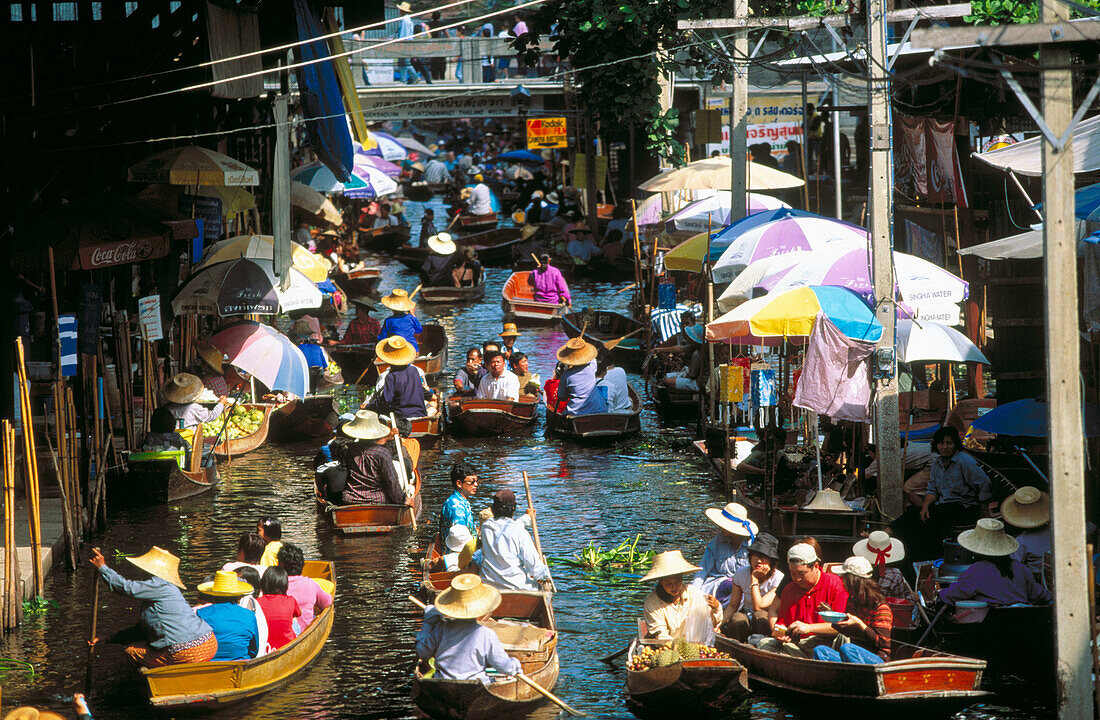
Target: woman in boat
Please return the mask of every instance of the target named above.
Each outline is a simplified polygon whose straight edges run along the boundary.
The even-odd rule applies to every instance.
[[[475,287],[480,284],[483,272],[483,268],[478,259],[477,251],[471,247],[464,247],[461,252],[459,261],[452,271],[451,276],[455,287]]]
[[[578,336],[567,341],[557,352],[557,360],[568,368],[561,374],[556,396],[558,403],[565,402],[565,414],[572,415],[607,413],[607,407],[602,394],[596,390],[596,365],[595,360],[597,353],[595,347]]]
[[[416,348],[403,337],[394,335],[376,344],[376,357],[390,366],[387,375],[378,391],[368,402],[364,403],[363,408],[387,415],[392,412],[400,419],[423,417],[427,414],[424,384],[418,369],[411,364],[416,360],[417,354]]]
[[[262,594],[258,601],[263,611],[268,624],[268,644],[274,650],[278,650],[294,640],[301,631],[296,620],[302,613],[297,601],[287,594],[288,575],[285,569],[275,566],[266,569],[261,579],[261,588]]]
[[[212,660],[217,661],[232,661],[247,660],[257,657],[260,651],[257,615],[239,604],[240,599],[252,593],[254,587],[239,579],[234,571],[218,570],[212,581],[199,584],[197,589],[207,604],[196,607],[195,614],[211,627],[217,640],[218,649]]]
[[[991,480],[973,457],[962,449],[962,443],[957,429],[949,425],[944,425],[933,434],[932,447],[938,455],[931,461],[930,478],[919,517],[925,524],[924,542],[938,550],[940,541],[954,535],[955,528],[976,522],[979,517],[989,517],[989,506],[993,498]]]
[[[705,605],[708,618],[716,632],[722,622],[723,614],[721,605],[715,597],[703,593],[695,587],[684,583],[683,574],[700,570],[700,568],[685,561],[680,550],[670,550],[658,554],[646,576],[642,577],[641,582],[657,580],[655,587],[643,604],[644,619],[647,627],[647,638],[669,640],[685,637],[685,627],[695,608]]]
[[[466,365],[457,371],[453,379],[454,395],[470,396],[474,395],[481,380],[488,372],[482,364],[481,348],[475,346],[468,349],[466,353]]]
[[[537,302],[571,306],[571,297],[567,283],[559,270],[550,264],[550,254],[542,253],[539,259],[539,266],[532,271],[528,276],[533,287],[533,299]]]
[[[702,348],[705,336],[705,331],[702,325],[693,325],[683,329],[683,333],[689,340],[693,349],[686,367],[681,370],[669,373],[661,380],[662,384],[671,389],[686,391],[697,392],[705,385],[705,363]]]
[[[292,544],[285,544],[278,553],[279,567],[287,572],[287,595],[295,599],[301,611],[300,626],[302,630],[312,623],[316,613],[332,605],[333,601],[332,591],[335,589],[330,580],[312,578],[302,575],[304,567],[304,554],[300,548]],[[328,585],[322,587],[322,582]]]
[[[845,607],[846,618],[832,625],[851,642],[841,642],[839,647],[820,645],[813,649],[813,655],[816,660],[865,664],[877,664],[891,660],[890,639],[892,628],[892,611],[878,584],[873,578],[873,567],[866,558],[857,555],[848,558],[841,567],[833,567],[833,572],[841,576],[848,595],[848,600]]]
[[[352,299],[351,303],[355,306],[355,317],[350,321],[346,330],[340,341],[340,345],[370,345],[375,343],[381,328],[381,323],[375,318],[370,317],[370,313],[377,308],[373,303],[362,299]]]
[[[185,586],[178,575],[179,558],[155,546],[142,556],[125,558],[131,563],[152,576],[148,581],[127,580],[108,566],[99,548],[94,548],[91,562],[98,570],[100,576],[114,592],[141,602],[140,623],[134,626],[107,636],[96,637],[89,642],[93,645],[105,641],[126,645],[125,651],[132,663],[151,668],[183,663],[208,661],[217,653],[217,641],[210,626],[197,616],[180,592]]]
[[[749,565],[738,569],[733,575],[730,596],[725,608],[725,621],[722,631],[728,636],[745,642],[751,633],[770,637],[772,629],[769,617],[771,606],[778,601],[778,588],[785,574],[777,568],[780,557],[777,538],[765,532],[760,532],[748,547]]]
[[[184,429],[195,428],[200,425],[211,421],[221,416],[228,403],[226,396],[219,397],[216,404],[209,409],[195,401],[203,394],[205,388],[200,378],[190,373],[177,373],[164,387],[163,394],[167,402],[163,407],[167,409],[180,427]]]
[[[344,464],[348,472],[345,488],[341,497],[341,505],[371,504],[412,505],[413,500],[408,494],[394,465],[394,456],[381,444],[395,436],[395,430],[385,426],[380,422],[377,414],[367,410],[359,410],[354,420],[344,425],[340,431],[356,441],[346,449],[344,455]],[[413,475],[410,469],[408,476]]]
[[[490,585],[505,590],[531,590],[548,589],[550,578],[549,569],[537,550],[523,522],[514,519],[516,504],[515,494],[509,488],[494,493],[491,508],[492,518],[483,522],[481,528],[482,554],[480,569],[482,579]],[[535,510],[531,506],[527,511],[525,518],[534,518]]]
[[[534,374],[530,372],[528,356],[524,353],[516,351],[510,358],[510,363],[512,371],[519,379],[521,395],[526,395],[538,397],[541,393],[541,380],[538,374]]]
[[[891,598],[912,599],[912,591],[901,572],[895,567],[886,567],[905,559],[905,547],[901,541],[880,530],[876,530],[863,539],[854,544],[852,551],[854,555],[866,558],[874,568],[874,578],[885,596]]]
[[[140,448],[141,452],[159,452],[181,450],[187,455],[191,453],[191,445],[176,431],[176,419],[165,405],[154,411],[150,419],[150,428],[144,439]]]
[[[313,330],[307,321],[301,319],[294,322],[289,331],[288,335],[305,357],[309,369],[311,380],[311,386],[315,387],[321,376],[328,368],[331,361],[326,351],[315,338]]]
[[[502,599],[499,590],[483,583],[479,576],[467,573],[453,579],[451,585],[438,596],[434,605],[425,610],[422,627],[416,637],[416,650],[422,672],[427,672],[429,659],[434,658],[434,677],[446,680],[479,680],[487,685],[491,681],[485,670],[490,668],[504,675],[517,675],[522,669],[520,662],[507,654],[498,636],[493,630],[478,623],[478,619],[489,614],[500,605]]]
[[[424,328],[412,312],[416,306],[406,291],[400,288],[396,288],[388,295],[384,296],[381,300],[382,304],[393,311],[391,316],[384,321],[378,335],[378,340],[381,341],[394,335],[402,336],[414,349],[418,353],[419,347],[416,337]]]
[[[705,594],[713,595],[723,603],[728,602],[733,586],[733,577],[740,569],[750,567],[748,544],[755,540],[758,530],[756,524],[748,520],[746,507],[738,503],[729,503],[722,508],[708,508],[705,512],[706,517],[719,528],[705,549],[701,568],[692,581],[692,585]]]
[[[456,245],[448,233],[443,233],[428,238],[429,254],[419,270],[420,282],[425,287],[450,286],[454,282],[452,272],[458,263],[459,257]]]
[[[266,546],[264,539],[257,532],[249,532],[241,535],[238,541],[236,557],[236,561],[224,564],[221,570],[234,571],[241,567],[252,566],[258,573],[262,573],[266,566],[262,565],[261,562]]]
[[[1050,502],[1049,495],[1032,486],[1023,486],[1001,504],[1001,512],[1004,522],[1023,531],[1014,537],[1020,547],[1010,556],[1029,568],[1036,577],[1040,579],[1046,576],[1052,548],[1050,522]]]
[[[950,605],[955,605],[961,601],[983,601],[992,606],[1004,606],[1018,604],[1044,604],[1051,601],[1051,592],[1038,583],[1030,569],[1010,556],[1019,549],[1019,543],[1005,533],[1003,521],[982,517],[973,529],[958,534],[958,544],[978,557],[976,561],[960,574],[957,580],[939,593],[939,598]]]
[[[597,349],[597,375],[599,379],[597,383],[597,390],[604,395],[608,413],[629,415],[634,413],[633,403],[629,394],[627,377],[624,369],[615,365],[609,350],[600,345]]]

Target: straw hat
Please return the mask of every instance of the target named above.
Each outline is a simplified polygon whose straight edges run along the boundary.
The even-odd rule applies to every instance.
[[[222,351],[213,345],[203,341],[195,341],[195,348],[202,360],[216,372],[222,372],[224,368],[225,357]]]
[[[293,323],[289,329],[288,335],[294,342],[306,342],[313,339],[313,328],[307,320],[303,319],[299,319]]]
[[[841,566],[832,566],[831,571],[836,574],[841,575],[847,574],[863,578],[871,578],[873,574],[873,569],[870,561],[866,558],[859,555],[848,557]]]
[[[213,581],[201,583],[197,586],[198,591],[203,594],[216,597],[240,597],[252,593],[254,589],[252,585],[239,579],[235,572],[231,571],[220,570],[215,573]]]
[[[670,550],[658,554],[654,560],[650,570],[639,582],[644,582],[665,577],[695,572],[702,569],[684,560],[680,550]]]
[[[408,292],[400,288],[394,288],[389,295],[384,296],[381,300],[383,305],[393,310],[402,311],[412,311],[417,305],[409,298]]]
[[[344,434],[355,439],[374,440],[390,435],[390,429],[379,421],[379,417],[377,413],[367,410],[360,410],[355,413],[354,419],[342,425],[341,430]]]
[[[551,191],[546,197],[547,202],[551,204],[556,205],[560,203],[560,198],[557,192]]]
[[[901,541],[892,537],[884,531],[877,530],[870,533],[868,537],[855,543],[852,550],[854,554],[865,558],[873,564],[880,560],[885,564],[901,561],[905,556],[905,548]]]
[[[580,221],[574,224],[570,232],[588,232],[588,228],[586,222]]]
[[[958,542],[964,548],[978,555],[989,556],[1009,556],[1019,548],[1019,542],[1007,535],[1004,529],[1004,523],[999,520],[988,518],[981,518],[977,523],[974,529],[964,531],[958,535]]]
[[[428,237],[427,244],[431,250],[441,255],[448,256],[453,254],[457,249],[456,245],[449,234],[444,233]]]
[[[515,323],[508,322],[510,323],[504,323],[502,332],[498,334],[501,337],[518,337],[520,334]]]
[[[423,164],[417,161],[412,163],[411,168],[420,172],[424,172],[426,168]]]
[[[803,510],[852,512],[851,508],[846,505],[838,492],[834,490],[824,489],[817,492],[811,502],[804,506]]]
[[[501,595],[497,589],[483,583],[478,575],[467,573],[459,575],[453,579],[449,588],[440,593],[435,602],[436,609],[445,616],[457,619],[475,619],[490,613],[501,604]]]
[[[525,240],[535,235],[538,231],[538,227],[534,225],[526,224],[521,228],[520,233],[520,239]]]
[[[471,196],[472,192],[470,188],[463,188],[460,192],[460,199],[464,200],[468,200]]]
[[[579,336],[569,339],[557,352],[557,359],[564,364],[574,366],[581,366],[586,365],[594,360],[597,355],[597,351],[595,347],[583,339],[584,338]]]
[[[63,716],[51,711],[39,710],[33,707],[27,706],[16,708],[3,716],[4,720],[66,720]]]
[[[411,4],[408,2],[398,2],[394,5],[398,10],[406,13],[411,12]]]
[[[186,588],[178,574],[179,558],[171,553],[154,545],[148,552],[140,556],[126,558],[129,562],[152,575],[168,582],[182,589]]]
[[[396,334],[376,344],[376,356],[384,362],[390,365],[397,366],[409,365],[415,361],[417,356],[417,350],[403,337]]]
[[[724,530],[739,536],[753,538],[757,535],[758,526],[747,518],[747,510],[742,504],[732,502],[721,508],[709,508],[704,511],[707,518]]]
[[[190,373],[178,373],[170,379],[163,389],[163,393],[169,402],[181,404],[193,402],[202,394],[205,388],[200,378]]]
[[[1031,486],[1023,486],[1001,504],[1001,513],[1004,521],[1016,527],[1026,529],[1040,527],[1050,521],[1050,502],[1049,495]]]

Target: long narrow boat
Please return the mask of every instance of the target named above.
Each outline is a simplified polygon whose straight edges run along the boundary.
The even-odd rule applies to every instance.
[[[485,294],[485,288],[484,273],[477,285],[460,287],[450,286],[426,286],[421,289],[420,298],[422,302],[433,304],[473,302],[482,299]]]
[[[510,226],[464,235],[457,240],[460,246],[473,248],[478,254],[478,260],[483,266],[492,267],[510,266],[513,261],[513,247],[520,243],[520,228]],[[418,247],[406,244],[402,246],[394,253],[393,258],[410,269],[418,272],[430,252],[427,247]]]
[[[750,694],[746,668],[732,658],[708,658],[681,661],[665,667],[656,667],[645,670],[626,670],[627,706],[638,717],[653,717],[728,718],[739,710],[748,711],[747,699]],[[637,640],[632,642],[627,658],[632,658],[641,646]]]
[[[562,316],[562,327],[569,338],[578,337],[584,328],[584,339],[593,345],[629,335],[610,350],[611,355],[615,363],[627,369],[636,371],[640,369],[646,357],[645,337],[642,333],[645,327],[642,323],[619,313],[608,311],[586,309],[579,312],[568,313]]]
[[[630,414],[617,414],[605,413],[581,415],[571,415],[561,414],[547,407],[547,430],[556,435],[577,440],[614,440],[626,437],[639,432],[641,428],[640,416],[641,402],[633,388],[628,388],[634,411]]]
[[[224,440],[213,448],[213,452],[219,457],[232,457],[241,455],[256,449],[266,441],[269,432],[270,416],[275,406],[271,404],[244,404],[245,409],[261,411],[263,415],[262,422],[254,432],[244,436]]]
[[[121,474],[108,474],[112,479],[107,495],[110,505],[120,507],[136,507],[163,504],[177,501],[210,491],[218,484],[220,477],[215,458],[207,455],[207,465],[203,466],[204,442],[192,442],[191,451],[187,464],[188,469],[181,468],[176,453],[150,452],[130,453],[128,457],[128,472]]]
[[[340,367],[345,383],[352,384],[363,381],[364,371],[374,366],[375,356],[375,346],[371,344],[362,345],[354,344],[345,345],[341,344],[326,348],[333,361]],[[375,373],[370,377],[376,377]]]
[[[290,442],[330,436],[335,428],[337,420],[337,401],[330,395],[312,395],[301,399],[294,399],[277,408],[270,414],[268,438],[272,443]]]
[[[528,271],[513,273],[507,280],[502,290],[502,308],[505,315],[509,317],[513,317],[518,321],[546,323],[554,323],[561,319],[565,313],[567,306],[537,301],[534,299],[533,288],[530,282]]]
[[[414,182],[406,181],[403,185],[405,195],[409,200],[417,202],[426,202],[432,199],[433,194],[432,186],[423,181]]]
[[[422,447],[431,447],[442,437],[444,428],[444,419],[443,412],[439,411],[436,415],[408,419],[411,427],[409,437],[418,440]]]
[[[337,505],[327,502],[319,491],[317,495],[318,510],[323,512],[337,531],[344,535],[373,534],[382,534],[391,533],[400,528],[412,526],[413,518],[419,518],[423,510],[421,494],[422,481],[419,469],[416,469],[412,506],[388,504]]]
[[[443,556],[443,545],[437,533],[433,538],[421,563],[420,571],[421,579],[420,595],[429,603],[433,601],[436,595],[450,587],[452,581],[462,571],[449,571],[444,569]]]
[[[520,661],[524,673],[546,690],[553,690],[558,679],[559,665],[557,652],[558,636],[548,593],[503,591],[501,605],[491,613],[491,619],[479,621],[496,632],[508,654]],[[503,677],[485,685],[480,680],[449,680],[425,677],[417,670],[413,677],[412,698],[417,707],[430,717],[445,720],[493,720],[523,712],[545,701],[544,697],[517,677]]]
[[[149,688],[150,702],[156,707],[187,708],[217,708],[267,692],[285,683],[309,665],[321,651],[331,631],[335,609],[331,606],[323,609],[297,638],[277,651],[247,661],[213,661],[172,665],[160,668],[139,670]],[[333,563],[327,561],[306,560],[303,569],[304,576],[336,582]]]
[[[538,398],[534,396],[524,395],[517,401],[475,398],[467,396],[450,396],[447,401],[448,425],[456,435],[475,436],[497,436],[516,431],[533,424],[537,418]]]
[[[413,364],[422,370],[430,381],[445,369],[449,342],[446,332],[442,326],[432,323],[423,326],[423,331],[416,334],[417,343],[419,347],[419,355]],[[379,375],[384,369],[386,364],[377,358],[374,362]]]
[[[457,226],[458,230],[462,233],[472,233],[489,230],[496,228],[500,219],[496,212],[492,212],[484,215],[472,215],[465,213],[460,214]]]
[[[649,382],[650,391],[658,410],[662,415],[673,415],[694,414],[699,411],[699,405],[700,395],[698,391],[686,390],[670,388],[661,383],[656,378]]]
[[[923,717],[951,714],[989,695],[980,688],[986,661],[942,653],[896,642],[894,660],[872,665],[822,661],[769,652],[719,634],[715,643],[716,648],[728,654],[747,668],[754,687],[758,684],[791,698],[811,704],[815,711],[823,713],[831,708],[850,717],[866,713],[883,714],[911,713]]]
[[[342,273],[333,275],[331,279],[352,298],[363,298],[376,296],[381,279],[381,269],[372,267],[359,269],[346,274]]]
[[[407,225],[396,225],[392,226],[381,227],[359,232],[359,246],[376,250],[387,251],[395,250],[409,241],[411,234],[411,227]]]

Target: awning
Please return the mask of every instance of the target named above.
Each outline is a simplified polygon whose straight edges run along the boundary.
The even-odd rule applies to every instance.
[[[972,156],[1004,171],[1013,171],[1018,174],[1035,177],[1042,176],[1042,159],[1041,146],[1042,136],[1037,136],[1012,145],[984,153],[974,153]],[[1072,141],[1075,174],[1100,171],[1100,115],[1082,121],[1076,128]]]
[[[1043,224],[1038,224],[1028,231],[1020,234],[958,250],[958,255],[973,255],[990,260],[1033,259],[1043,257]],[[1078,241],[1087,235],[1086,224],[1082,221],[1076,221],[1076,233]]]

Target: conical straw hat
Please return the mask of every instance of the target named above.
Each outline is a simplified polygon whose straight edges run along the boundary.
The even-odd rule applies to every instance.
[[[640,581],[644,582],[670,576],[696,572],[702,568],[691,564],[684,559],[680,550],[669,550],[657,555],[650,570]]]
[[[1016,527],[1026,529],[1040,527],[1050,521],[1050,502],[1049,495],[1031,486],[1026,486],[1020,488],[1010,497],[1001,504],[1001,513],[1005,522]]]
[[[394,335],[381,341],[376,344],[376,356],[387,364],[398,366],[408,365],[415,361],[417,356],[417,351],[403,336]]]
[[[180,404],[193,402],[204,392],[204,386],[202,380],[198,377],[190,373],[178,373],[170,379],[163,389],[163,393],[169,402]]]
[[[557,359],[564,364],[573,366],[586,365],[594,360],[597,355],[597,351],[595,347],[583,339],[584,338],[579,336],[569,339],[557,352]]]
[[[206,595],[218,597],[240,597],[252,593],[254,589],[252,585],[239,579],[235,572],[231,571],[220,570],[215,573],[214,580],[202,583],[197,586],[199,592]]]
[[[381,423],[376,412],[365,410],[360,410],[355,413],[354,419],[341,426],[341,432],[350,437],[358,439],[369,440],[379,439],[390,435],[390,429]]]
[[[182,589],[186,588],[178,574],[179,558],[171,553],[154,545],[147,553],[137,557],[127,557],[128,561],[152,575],[168,582]]]
[[[500,605],[502,597],[497,589],[483,583],[478,575],[467,573],[459,575],[453,579],[449,588],[440,593],[435,603],[436,609],[445,616],[457,619],[475,619],[490,613]]]
[[[222,351],[213,345],[203,341],[195,341],[195,348],[202,360],[213,369],[219,373],[223,371],[225,357]]]
[[[499,336],[503,338],[506,337],[517,337],[521,334],[518,330],[516,324],[512,322],[503,323],[503,329]]]
[[[981,518],[974,529],[964,531],[958,535],[958,543],[964,548],[978,555],[999,557],[1010,555],[1020,547],[1018,542],[1006,534],[1003,522],[990,518]]]
[[[384,296],[381,300],[382,304],[393,310],[402,311],[411,311],[416,307],[415,303],[410,299],[407,291],[400,288],[394,288],[389,295]]]
[[[834,490],[825,489],[817,492],[812,501],[803,508],[804,510],[825,511],[835,511],[852,512],[851,508],[846,505],[838,492]]]

